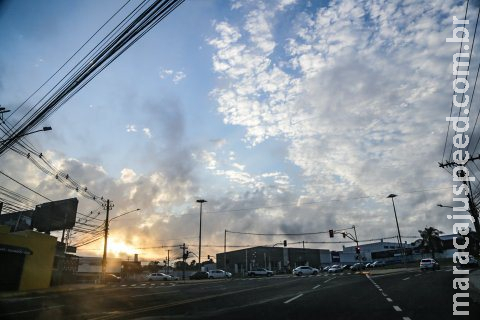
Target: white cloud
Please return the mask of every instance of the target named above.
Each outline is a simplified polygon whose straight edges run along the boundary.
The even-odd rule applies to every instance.
[[[135,181],[137,177],[136,173],[131,169],[127,168],[125,168],[121,170],[121,175],[120,179],[122,183],[131,183]]]
[[[180,82],[185,78],[186,78],[186,74],[182,71],[176,71],[169,69],[161,69],[159,72],[159,78],[161,79],[165,79],[170,78],[175,83],[173,84],[178,84]]]
[[[129,132],[136,132],[137,130],[136,131],[136,126],[132,124],[130,124],[126,126],[126,131]]]
[[[150,128],[143,128],[143,131],[145,135],[149,138],[152,138],[152,136]]]

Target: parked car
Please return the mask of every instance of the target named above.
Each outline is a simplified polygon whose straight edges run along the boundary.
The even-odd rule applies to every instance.
[[[342,267],[338,265],[334,265],[329,268],[328,273],[338,273],[343,271]]]
[[[248,271],[247,274],[249,276],[253,276],[251,277],[258,276],[264,276],[269,277],[273,276],[273,271],[265,269],[266,268],[256,268],[258,269]]]
[[[350,270],[351,266],[350,264],[346,264],[341,266],[342,270],[342,271],[349,270]]]
[[[428,269],[432,270],[436,270],[440,269],[440,265],[439,264],[435,259],[431,258],[425,258],[427,259],[422,259],[420,262],[420,270],[428,270]]]
[[[328,266],[324,267],[320,270],[323,272],[328,272],[328,270],[330,267],[331,266]]]
[[[121,278],[119,276],[112,274],[106,274],[105,277],[105,282],[108,283],[112,283],[121,282]]]
[[[292,271],[293,276],[294,275],[300,276],[305,275],[317,275],[319,271],[318,269],[310,267],[311,266],[300,266],[296,268]]]
[[[365,269],[366,268],[364,264],[362,263],[355,263],[355,264],[351,266],[350,270],[353,271],[360,271]]]
[[[200,271],[199,272],[195,272],[195,273],[189,276],[189,279],[194,280],[203,279],[207,279],[209,278],[209,274],[208,272]]]
[[[383,267],[387,264],[383,261],[375,261],[369,266],[373,268]]]
[[[371,268],[372,267],[372,263],[366,263],[365,266],[367,268]]]
[[[231,278],[232,276],[232,274],[223,270],[217,269],[219,270],[212,270],[208,271],[208,277],[209,279],[226,278]]]
[[[178,280],[178,277],[176,277],[162,273],[152,273],[148,275],[147,275],[146,279],[149,281],[165,281]]]

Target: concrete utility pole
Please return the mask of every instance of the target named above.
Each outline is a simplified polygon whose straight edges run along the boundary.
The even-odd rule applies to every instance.
[[[108,199],[107,198],[106,208],[105,206],[106,212],[105,224],[104,231],[104,248],[102,264],[102,283],[105,279],[107,262],[107,242],[108,238],[109,222],[109,211],[113,208],[113,204],[110,204],[110,200]]]
[[[229,271],[227,270],[226,259],[226,247],[227,239],[226,241],[227,237],[227,231],[225,228],[224,241],[224,265],[225,271]]]
[[[167,274],[169,274],[169,252],[172,251],[168,249],[167,252]]]
[[[182,246],[179,247],[182,249],[182,255],[183,267],[182,276],[182,280],[185,280],[186,264],[186,260],[188,257],[189,252],[185,250],[188,249],[185,244],[184,242]]]

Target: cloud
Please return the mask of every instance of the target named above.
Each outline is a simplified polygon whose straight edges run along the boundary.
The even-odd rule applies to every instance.
[[[127,125],[126,127],[126,131],[129,132],[135,132],[137,131],[135,125],[129,124],[131,125]]]
[[[176,84],[177,84],[185,78],[186,78],[186,74],[182,71],[176,71],[169,69],[162,69],[159,71],[159,75],[160,79],[162,79],[171,78],[175,85]]]
[[[144,133],[148,138],[152,138],[152,136],[150,128],[143,128],[142,130]]]
[[[324,220],[323,229],[358,222],[368,224],[367,233],[388,234],[396,229],[378,230],[378,226],[390,220],[383,216],[391,211],[383,196],[391,192],[403,193],[403,217],[414,217],[411,224],[404,226],[413,234],[418,227],[413,224],[430,224],[448,225],[443,217],[431,216],[437,211],[432,204],[443,196],[448,198],[448,191],[434,190],[439,187],[448,188],[449,182],[434,163],[439,157],[444,137],[432,136],[431,132],[444,132],[446,124],[434,117],[439,111],[438,106],[450,101],[444,83],[450,83],[451,72],[447,71],[453,50],[444,44],[444,30],[451,27],[451,22],[445,18],[463,10],[454,4],[441,6],[426,2],[398,3],[374,1],[333,1],[327,6],[307,12],[294,11],[294,3],[276,10],[259,2],[255,4],[249,3],[234,8],[245,13],[245,18],[239,24],[220,20],[214,24],[217,36],[207,40],[215,52],[212,58],[213,68],[223,84],[211,92],[225,123],[241,126],[246,130],[245,141],[255,147],[270,139],[277,139],[287,144],[287,160],[299,169],[303,185],[299,198],[326,199],[372,197],[370,201],[352,203],[353,209],[343,205],[349,213],[346,217],[340,208],[332,208],[328,219]],[[255,178],[243,172],[226,171],[216,171],[239,183],[251,183]],[[273,32],[275,24],[287,14],[292,18],[290,33],[278,34]],[[298,215],[299,228],[308,222],[309,210],[302,210],[302,215]],[[276,184],[289,184],[291,180],[287,174],[276,177]],[[414,190],[431,190],[418,195],[407,193]]]

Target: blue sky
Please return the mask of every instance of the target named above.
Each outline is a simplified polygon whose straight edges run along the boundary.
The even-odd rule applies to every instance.
[[[116,220],[112,228],[112,252],[122,257],[136,253],[151,258],[163,256],[164,251],[139,249],[179,242],[171,239],[188,239],[194,252],[198,233],[198,198],[206,198],[203,244],[223,244],[224,230],[266,233],[313,232],[357,226],[360,239],[396,236],[396,232],[389,194],[396,192],[402,233],[406,235],[418,235],[418,230],[431,225],[449,233],[450,223],[436,203],[449,203],[451,185],[449,176],[436,165],[441,160],[451,98],[451,58],[457,48],[445,42],[452,30],[451,17],[464,15],[464,6],[456,1],[395,2],[371,1],[228,1],[200,0],[185,2],[100,74],[45,122],[54,130],[30,136],[29,140],[57,166],[94,192],[115,201],[114,215],[139,207],[141,214]],[[5,1],[0,7],[0,105],[13,110],[63,64],[120,6],[120,1]],[[4,171],[49,197],[61,199],[76,195],[13,153],[3,155]],[[236,237],[232,244],[260,245],[282,241],[284,237]],[[100,254],[100,242],[82,248],[81,254]],[[96,203],[80,198],[80,211],[96,210]],[[328,241],[327,236],[289,239],[289,241]],[[211,247],[201,252],[211,254],[224,249]],[[5,181],[12,189],[22,191],[21,187]],[[323,246],[339,249],[338,244]],[[80,234],[72,242],[83,240]],[[139,2],[132,1],[127,8]]]

